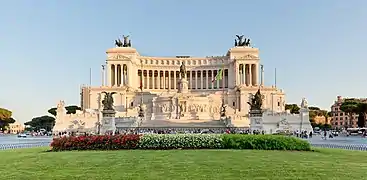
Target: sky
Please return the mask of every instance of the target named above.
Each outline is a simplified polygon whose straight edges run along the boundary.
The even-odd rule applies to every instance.
[[[92,68],[92,86],[101,85],[100,68],[106,59],[105,50],[114,47],[114,40],[124,34],[130,34],[133,46],[144,56],[174,56],[178,55],[209,56],[223,55],[232,47],[236,34],[242,34],[251,39],[252,45],[260,49],[260,58],[265,70],[265,85],[274,85],[274,69],[277,68],[277,86],[286,92],[287,103],[300,103],[302,97],[307,98],[309,104],[328,110],[338,95],[345,97],[366,97],[366,87],[364,71],[367,66],[367,38],[366,34],[367,24],[367,1],[361,0],[346,1],[342,0],[309,0],[305,1],[285,0],[272,1],[268,0],[188,0],[182,1],[172,0],[38,0],[14,0],[0,2],[0,75],[1,79],[0,94],[0,106],[13,111],[13,117],[21,122],[26,122],[37,116],[48,115],[47,110],[57,104],[59,100],[65,100],[67,105],[80,104],[80,85],[89,83],[89,69]]]

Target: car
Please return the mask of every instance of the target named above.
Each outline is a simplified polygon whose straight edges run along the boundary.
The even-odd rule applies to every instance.
[[[27,135],[23,133],[24,134],[18,134],[17,137],[20,138],[26,138],[27,136]]]

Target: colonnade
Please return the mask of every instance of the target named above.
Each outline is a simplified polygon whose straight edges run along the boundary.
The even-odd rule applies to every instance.
[[[128,69],[126,64],[114,64],[110,65],[110,75],[109,80],[111,81],[110,84],[112,86],[120,86],[127,85],[128,83]]]
[[[135,76],[130,80],[137,80],[139,81],[138,86],[141,84],[143,87],[143,89],[178,89],[178,84],[180,77],[179,71],[171,70],[144,70],[138,69],[137,75],[139,76],[139,79]],[[189,83],[189,89],[215,89],[228,88],[229,80],[229,69],[224,69],[223,79],[221,80],[212,82],[219,70],[195,70],[187,71],[187,79]],[[259,75],[258,64],[239,64],[236,74],[236,85],[254,86],[258,86],[258,77]],[[136,85],[136,82],[128,82],[129,78],[128,77],[130,73],[128,68],[126,64],[110,64],[108,73],[110,73],[108,78],[110,82],[109,86],[115,86],[120,87],[128,84],[132,86]],[[144,82],[140,82],[142,78]],[[141,77],[143,73],[143,78]]]
[[[139,69],[138,72],[139,80],[139,84],[141,84],[143,89],[178,89],[179,85],[180,75],[180,71],[164,70],[143,70]],[[218,72],[218,70],[199,70],[187,71],[188,88],[193,90],[198,89],[215,89],[228,88],[228,69],[224,69],[224,74],[222,80],[216,81],[212,81]]]
[[[239,64],[237,74],[237,84],[240,85],[240,84],[248,86],[257,86],[258,84],[258,64]]]

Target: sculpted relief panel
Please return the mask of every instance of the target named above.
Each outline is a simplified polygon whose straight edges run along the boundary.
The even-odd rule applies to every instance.
[[[115,60],[130,60],[131,57],[125,55],[117,54],[108,54],[108,59]]]
[[[167,113],[176,112],[177,110],[182,113],[219,113],[220,108],[220,104],[215,103],[203,102],[198,102],[187,100],[183,100],[185,101],[179,101],[179,104],[177,105],[173,102],[156,102],[154,105],[154,109],[155,113],[159,114],[160,113]]]

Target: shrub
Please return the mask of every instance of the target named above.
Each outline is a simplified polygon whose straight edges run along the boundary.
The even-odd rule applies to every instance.
[[[131,134],[129,135],[99,135],[89,136],[69,137],[55,138],[51,144],[53,151],[78,150],[109,150],[132,149],[158,149],[162,150],[167,149],[247,149],[270,150],[290,150],[307,151],[311,150],[311,146],[308,142],[298,138],[276,135],[252,135],[230,134],[158,134],[136,135]]]
[[[270,150],[288,150],[307,151],[311,150],[311,145],[307,141],[293,137],[282,136],[278,135],[246,135],[230,134],[222,135],[223,140],[222,144],[225,149],[247,149]]]
[[[221,135],[213,134],[150,134],[142,136],[139,143],[139,148],[144,149],[180,149],[178,148],[187,149],[219,149],[223,148]]]
[[[51,144],[52,150],[53,151],[77,150],[107,150],[130,149],[136,149],[140,139],[140,135],[128,134],[130,135],[104,135],[84,136],[80,136],[76,137],[74,136],[58,138],[54,138]]]

